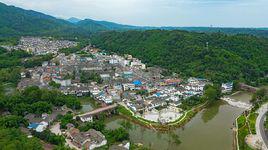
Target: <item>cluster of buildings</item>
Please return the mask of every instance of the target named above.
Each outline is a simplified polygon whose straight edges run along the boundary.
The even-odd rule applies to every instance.
[[[58,54],[52,60],[44,62],[41,66],[24,70],[21,74],[22,81],[17,85],[19,89],[34,85],[43,88],[54,88],[51,83],[55,83],[59,85],[59,90],[66,95],[74,95],[79,96],[90,95],[103,106],[101,109],[112,107],[111,110],[119,104],[126,107],[134,113],[148,120],[164,123],[175,121],[178,117],[182,116],[181,111],[178,107],[184,99],[194,96],[199,96],[203,95],[205,85],[212,84],[208,80],[201,78],[197,78],[181,79],[175,76],[165,77],[162,75],[163,69],[155,67],[148,67],[140,60],[129,55],[120,56],[115,54],[109,55],[99,49],[89,46],[83,49],[79,52],[68,55],[62,53],[58,53],[58,49],[72,47],[78,44],[70,41],[52,41],[48,39],[38,38],[22,38],[19,45],[11,49],[23,49],[31,52],[37,55],[43,55],[49,53]],[[104,136],[101,132],[92,129],[86,132],[81,132],[69,124],[66,135],[71,144],[80,149],[93,149],[105,145],[107,142]],[[41,132],[46,129],[49,124],[48,116],[42,116],[42,120],[36,121],[30,116],[27,116],[31,123],[28,128]],[[93,73],[99,77],[102,82],[95,81],[94,79],[90,79],[89,82],[82,82],[82,76],[88,73]],[[233,83],[222,84],[222,89],[223,93],[227,93],[231,91],[233,87]],[[84,121],[93,121],[92,114],[87,114],[87,116],[79,116]]]
[[[42,88],[51,88],[49,83],[52,81],[60,85],[61,92],[67,95],[75,95],[77,96],[90,95],[105,106],[110,105],[113,103],[122,103],[135,113],[141,113],[152,110],[156,108],[170,106],[176,107],[180,105],[182,100],[195,95],[199,96],[203,94],[205,85],[210,84],[209,80],[198,78],[190,78],[186,80],[181,79],[174,76],[168,77],[161,76],[163,70],[158,68],[152,67],[147,68],[145,64],[138,59],[128,55],[121,56],[113,54],[114,55],[108,55],[99,49],[88,47],[79,52],[67,56],[64,54],[59,54],[49,62],[44,62],[42,66],[25,70],[22,74],[22,79],[17,88],[23,88],[32,85],[36,85]],[[87,83],[81,83],[81,74],[84,72],[97,74],[103,83],[99,83],[93,80]]]
[[[228,82],[226,83],[222,83],[221,89],[222,93],[231,93],[233,90],[233,82]]]
[[[72,111],[71,110],[63,106],[64,107],[54,107],[51,113],[51,114],[44,113],[40,115],[30,113],[25,116],[24,118],[29,121],[29,126],[27,128],[31,130],[33,130],[37,132],[42,132],[52,125],[53,122],[57,119],[58,115],[65,115],[68,111]]]
[[[76,149],[83,149],[92,150],[99,147],[103,146],[107,144],[107,141],[104,135],[99,131],[97,131],[93,129],[91,129],[85,132],[80,132],[79,129],[75,128],[74,125],[70,124],[67,124],[67,129],[66,133],[67,139]]]
[[[77,43],[72,41],[64,40],[53,40],[49,38],[33,37],[22,37],[20,40],[18,45],[16,46],[2,46],[8,50],[24,50],[35,55],[42,55],[50,53],[55,54],[57,53],[59,49],[73,47],[77,46]]]

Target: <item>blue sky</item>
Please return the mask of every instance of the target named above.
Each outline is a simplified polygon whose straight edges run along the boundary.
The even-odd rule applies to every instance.
[[[268,0],[0,0],[2,2],[8,4],[13,5],[27,9],[30,9],[42,12],[57,17],[64,18],[75,17],[83,19],[88,18],[99,20],[104,20],[133,25],[165,26],[204,26],[225,27],[268,27]]]

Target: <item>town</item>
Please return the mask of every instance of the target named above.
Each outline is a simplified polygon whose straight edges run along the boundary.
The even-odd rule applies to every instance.
[[[113,0],[0,0],[0,150],[268,150],[268,21],[264,16],[267,12],[268,0]]]
[[[57,89],[65,95],[72,95],[79,97],[90,95],[95,101],[101,105],[98,109],[90,112],[75,114],[74,118],[78,118],[83,122],[94,122],[95,117],[98,113],[111,110],[118,106],[120,106],[131,112],[136,117],[141,118],[147,121],[158,123],[163,125],[174,122],[182,117],[187,110],[181,109],[182,100],[195,96],[202,96],[206,85],[213,85],[208,79],[191,77],[187,79],[183,79],[174,73],[168,76],[163,76],[164,69],[157,67],[148,67],[140,60],[130,55],[121,56],[114,54],[108,54],[107,52],[90,45],[82,49],[78,52],[67,55],[59,52],[59,49],[76,46],[77,43],[69,41],[54,41],[43,38],[27,37],[23,37],[18,46],[7,48],[10,50],[24,50],[34,55],[39,55],[54,54],[53,60],[43,62],[42,66],[26,69],[21,72],[21,80],[17,87],[20,91],[31,86],[36,86],[42,89]],[[92,149],[105,145],[107,141],[102,133],[93,129],[86,132],[81,132],[75,128],[73,124],[67,124],[67,129],[64,133],[67,142],[70,147],[77,149],[81,149],[85,147]],[[55,108],[51,114],[46,113],[39,117],[33,114],[28,114],[25,118],[31,123],[27,128],[38,132],[42,132],[46,130],[56,118],[58,114],[65,115],[69,109],[64,107],[60,109]],[[222,92],[227,93],[232,91],[233,83],[222,84]],[[57,134],[62,133],[59,128],[51,131],[53,131]],[[129,149],[129,146],[123,146],[124,148]]]

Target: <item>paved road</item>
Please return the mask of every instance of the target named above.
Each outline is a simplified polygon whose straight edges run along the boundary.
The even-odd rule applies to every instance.
[[[268,139],[265,132],[264,124],[265,118],[265,113],[261,118],[259,126],[260,131],[261,135],[262,138],[266,147],[267,150],[268,148]]]
[[[258,111],[259,111],[259,114],[256,121],[256,130],[257,134],[260,138],[263,144],[263,148],[264,150],[268,150],[268,141],[267,137],[265,133],[264,125],[265,115],[267,113],[268,109],[268,104],[263,105]]]

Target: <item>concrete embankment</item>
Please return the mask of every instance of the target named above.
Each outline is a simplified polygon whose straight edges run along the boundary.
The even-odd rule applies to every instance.
[[[227,102],[229,105],[240,108],[249,109],[253,106],[252,105],[244,102],[238,101],[235,100],[228,97],[224,97],[220,99],[222,99],[222,100]]]

